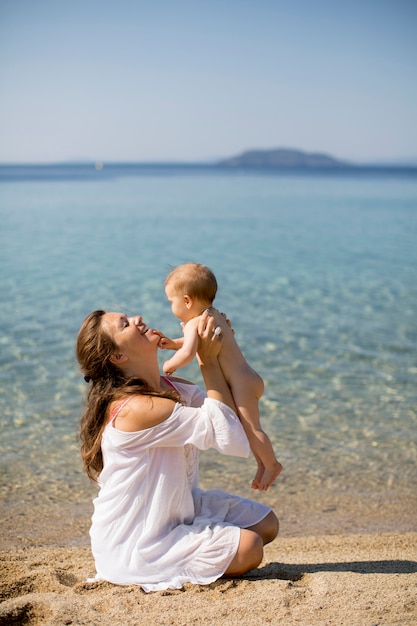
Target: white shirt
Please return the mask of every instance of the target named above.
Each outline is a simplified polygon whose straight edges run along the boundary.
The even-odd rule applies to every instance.
[[[145,591],[182,587],[185,582],[204,584],[215,580],[222,575],[235,555],[239,542],[240,528],[252,525],[263,519],[270,509],[263,505],[216,490],[204,492],[198,488],[198,468],[197,449],[215,448],[221,453],[244,457],[249,455],[250,449],[245,433],[235,413],[223,403],[205,397],[195,385],[174,383],[187,406],[177,403],[170,417],[154,427],[136,432],[125,432],[117,429],[112,422],[107,425],[102,436],[103,468],[99,478],[100,490],[95,502],[90,533],[98,578],[121,584],[140,584]]]

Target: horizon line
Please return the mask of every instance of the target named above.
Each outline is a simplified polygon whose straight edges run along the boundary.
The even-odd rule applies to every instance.
[[[371,167],[400,169],[401,168],[417,169],[417,159],[409,158],[411,159],[401,159],[378,161],[336,161],[335,166],[317,166],[283,165],[274,166],[262,165],[258,166],[248,165],[230,165],[223,163],[229,159],[183,161],[181,160],[116,160],[94,159],[77,159],[50,161],[0,161],[0,167],[42,167],[65,166],[92,166],[99,171],[103,169],[107,166],[153,166],[204,167],[222,167],[225,169],[285,169],[328,169],[332,170],[345,169],[367,168]]]

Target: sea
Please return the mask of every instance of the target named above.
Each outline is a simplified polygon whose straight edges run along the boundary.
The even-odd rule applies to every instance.
[[[417,170],[297,171],[244,170],[170,164],[70,164],[45,166],[0,166],[1,351],[0,356],[0,513],[27,507],[35,508],[51,503],[88,509],[96,489],[84,476],[79,453],[78,426],[87,388],[74,357],[77,332],[87,313],[98,308],[142,315],[146,323],[170,336],[179,336],[180,328],[164,295],[164,278],[173,266],[190,260],[206,264],[216,273],[219,287],[215,305],[229,317],[246,358],[265,380],[265,392],[260,402],[261,420],[285,469],[275,485],[264,495],[248,489],[256,468],[253,459],[230,458],[211,451],[201,455],[201,480],[207,488],[219,487],[283,507],[285,518],[296,527],[303,500],[317,519],[341,514],[340,508],[346,507],[345,519],[365,516],[368,505],[373,510],[373,523],[395,527],[395,503],[402,502],[397,529],[416,530],[417,509],[403,515],[405,508],[416,506],[417,482]],[[203,384],[195,362],[180,372],[185,378]],[[366,523],[354,527],[366,532]],[[169,354],[161,351],[161,363]]]

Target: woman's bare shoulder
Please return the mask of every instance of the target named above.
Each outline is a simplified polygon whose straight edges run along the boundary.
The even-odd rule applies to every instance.
[[[126,404],[120,411],[114,421],[114,426],[119,430],[127,432],[134,432],[144,430],[155,426],[166,420],[172,413],[174,409],[175,403],[172,399],[157,396],[141,395],[132,396]]]

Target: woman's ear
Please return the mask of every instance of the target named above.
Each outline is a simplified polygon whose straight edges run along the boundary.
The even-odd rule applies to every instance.
[[[116,353],[112,355],[111,355],[109,359],[111,363],[117,366],[123,363],[128,359],[127,355],[120,353]]]

